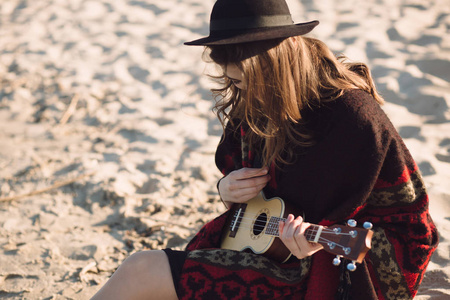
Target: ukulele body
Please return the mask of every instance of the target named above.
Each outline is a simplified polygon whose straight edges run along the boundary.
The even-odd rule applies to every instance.
[[[284,201],[279,198],[266,199],[262,193],[245,203],[239,204],[234,204],[231,210],[222,235],[221,248],[240,251],[251,251],[256,254],[262,254],[278,262],[286,262],[292,255],[279,238],[265,233],[267,229],[278,230],[278,226],[270,228],[275,225],[269,223],[270,218],[278,218],[282,219],[287,217],[286,206]],[[233,230],[234,221],[236,223]]]

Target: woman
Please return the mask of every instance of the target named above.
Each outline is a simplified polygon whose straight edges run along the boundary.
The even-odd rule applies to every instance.
[[[300,216],[291,214],[279,226],[280,239],[293,255],[286,263],[279,263],[263,256],[251,253],[220,249],[220,238],[229,210],[203,227],[184,251],[147,251],[134,254],[123,263],[112,277],[93,299],[377,299],[410,299],[415,295],[431,256],[438,242],[436,229],[428,213],[428,198],[418,169],[397,132],[379,106],[383,101],[376,90],[367,67],[363,64],[351,64],[336,58],[321,41],[303,36],[314,28],[319,22],[293,24],[286,2],[278,0],[218,0],[211,13],[210,36],[185,44],[206,46],[208,56],[224,71],[217,77],[224,86],[213,91],[217,99],[216,109],[224,127],[224,133],[216,153],[216,164],[225,176],[218,182],[218,191],[226,207],[246,202],[263,191],[267,198],[278,197],[304,213]],[[304,234],[311,222],[322,225],[342,224],[351,217],[360,223],[368,221],[374,224],[372,248],[354,273],[332,264],[333,256],[322,250],[321,245],[307,241]]]

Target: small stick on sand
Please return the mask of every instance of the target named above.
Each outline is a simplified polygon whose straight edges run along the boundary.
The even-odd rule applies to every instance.
[[[66,124],[70,117],[72,116],[76,109],[76,106],[79,100],[79,94],[75,94],[72,99],[67,109],[60,120],[59,124],[62,125]]]
[[[44,193],[49,191],[72,183],[82,179],[86,177],[88,177],[94,174],[96,172],[94,171],[84,174],[83,174],[75,178],[63,181],[57,182],[50,186],[37,190],[24,194],[12,196],[8,197],[0,198],[0,202],[5,202],[17,200],[27,197],[35,195]]]
[[[80,281],[85,282],[89,282],[89,279],[85,277],[88,272],[92,272],[97,274],[98,272],[97,267],[96,269],[97,264],[94,260],[87,265],[80,271],[79,276]]]
[[[158,219],[151,217],[145,216],[141,218],[143,218],[151,220],[157,222],[164,223],[168,225],[171,225],[179,227],[190,230],[195,230],[197,231],[199,229],[194,228],[181,224],[178,223],[165,220]]]

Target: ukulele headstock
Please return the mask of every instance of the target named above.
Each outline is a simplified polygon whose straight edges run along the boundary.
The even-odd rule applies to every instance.
[[[352,261],[347,267],[351,272],[356,269],[355,263],[361,263],[371,246],[371,241],[373,233],[370,229],[372,228],[372,224],[368,222],[364,223],[364,228],[356,228],[356,220],[350,220],[347,222],[348,226],[334,225],[328,227],[321,233],[320,242],[326,251],[338,256],[333,261],[333,265],[339,265],[341,256]]]

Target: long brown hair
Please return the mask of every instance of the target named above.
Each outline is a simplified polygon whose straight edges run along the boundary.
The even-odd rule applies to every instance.
[[[263,147],[262,158],[264,164],[268,165],[272,162],[278,165],[282,163],[289,163],[293,157],[292,147],[296,145],[309,146],[314,144],[314,136],[302,125],[302,115],[307,108],[312,109],[326,102],[336,100],[348,89],[361,89],[367,91],[382,105],[383,100],[377,92],[368,67],[362,63],[350,63],[345,61],[345,57],[336,57],[323,42],[316,39],[302,36],[292,38],[230,45],[212,46],[208,47],[205,53],[217,64],[223,66],[234,63],[242,72],[247,87],[244,91],[236,88],[224,72],[218,76],[213,76],[222,84],[221,88],[211,90],[216,98],[215,110],[223,126],[227,121],[231,121],[236,118],[243,122],[247,123],[251,130],[245,135],[250,147]]]

